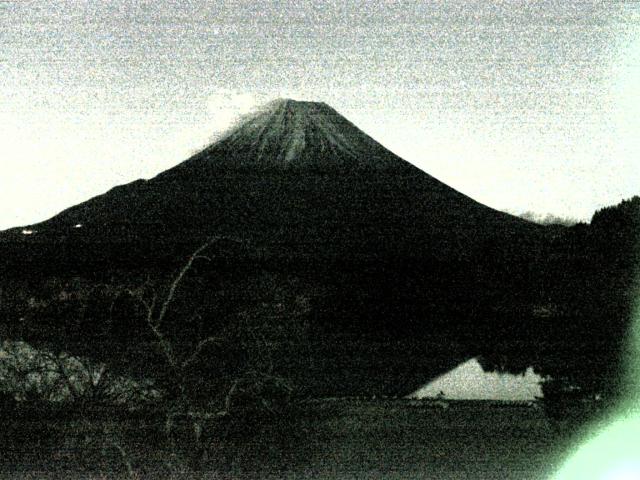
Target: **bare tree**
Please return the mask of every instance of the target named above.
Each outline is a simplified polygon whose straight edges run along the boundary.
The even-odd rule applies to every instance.
[[[128,327],[134,319],[141,326],[130,339],[136,343],[136,356],[156,362],[148,372],[155,380],[159,398],[153,405],[153,416],[161,415],[163,432],[171,455],[167,459],[169,468],[184,470],[186,460],[193,473],[201,471],[206,457],[216,445],[222,445],[229,429],[247,422],[248,415],[277,413],[277,406],[290,397],[291,385],[279,375],[273,348],[282,338],[289,338],[290,331],[277,321],[282,315],[297,314],[310,308],[304,298],[293,298],[289,290],[272,277],[247,280],[248,290],[263,295],[254,301],[252,292],[248,303],[234,303],[223,317],[218,317],[219,303],[208,287],[203,291],[201,280],[211,273],[211,269],[201,270],[199,265],[213,260],[209,250],[217,241],[234,239],[212,237],[192,252],[174,274],[164,282],[150,276],[123,284],[112,281],[83,287],[73,301],[87,310],[78,309],[83,319],[85,314],[90,327],[108,333],[116,318]],[[38,362],[31,364],[11,363],[13,377],[23,379],[30,375],[35,379],[31,387],[23,381],[23,394],[49,400],[59,392],[65,392],[65,401],[73,402],[84,415],[81,430],[90,433],[92,444],[87,446],[87,458],[97,451],[117,455],[130,479],[137,475],[133,453],[127,445],[127,433],[110,422],[100,427],[89,414],[94,405],[140,404],[140,394],[125,385],[126,375],[117,373],[117,367],[66,354],[41,351]],[[295,306],[291,309],[283,309],[282,297]],[[90,294],[99,291],[94,305]],[[112,336],[106,336],[107,343],[115,341]],[[77,438],[88,436],[77,432]]]
[[[170,374],[164,381],[165,385],[163,407],[165,414],[165,433],[175,461],[179,461],[176,452],[176,437],[182,435],[180,442],[185,443],[185,431],[179,432],[179,425],[188,424],[190,460],[193,470],[200,470],[208,449],[207,440],[209,436],[207,430],[215,428],[218,422],[233,412],[236,400],[240,396],[253,396],[262,407],[269,408],[269,401],[260,397],[266,383],[275,384],[286,392],[289,388],[285,380],[273,374],[273,360],[268,353],[267,340],[256,327],[247,326],[243,329],[240,317],[236,331],[223,329],[215,334],[191,339],[186,346],[170,334],[171,329],[167,318],[186,277],[196,262],[212,261],[205,251],[223,237],[212,237],[192,253],[164,290],[150,282],[135,289],[130,289],[126,292],[137,300],[142,308],[143,320],[153,339],[153,343],[159,351]],[[231,372],[214,371],[209,373],[217,376],[220,393],[206,402],[196,401],[189,383],[194,374],[202,373],[196,366],[203,355],[215,348],[223,352],[230,346],[243,348],[250,358],[244,368]]]

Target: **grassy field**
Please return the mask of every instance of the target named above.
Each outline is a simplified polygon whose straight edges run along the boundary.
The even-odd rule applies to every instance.
[[[241,425],[226,424],[211,436],[209,452],[202,472],[197,475],[187,469],[188,444],[180,441],[172,448],[165,442],[161,419],[143,415],[117,416],[104,412],[83,417],[76,415],[54,416],[47,420],[35,420],[27,415],[16,415],[3,421],[0,475],[5,478],[132,478],[241,478],[396,479],[543,479],[556,469],[561,458],[561,449],[572,432],[548,419],[541,407],[533,405],[484,402],[450,402],[438,406],[433,403],[401,400],[336,400],[306,402],[294,412],[275,418],[256,418]]]

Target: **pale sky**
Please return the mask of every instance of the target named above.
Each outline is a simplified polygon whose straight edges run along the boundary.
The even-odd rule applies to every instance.
[[[456,189],[492,207],[517,212],[531,211],[588,219],[594,210],[640,193],[640,5],[633,0],[531,1],[354,1],[342,2],[268,1],[0,0],[0,229],[40,221],[119,184],[154,175],[182,161],[215,138],[239,113],[281,96],[327,102],[385,146]]]

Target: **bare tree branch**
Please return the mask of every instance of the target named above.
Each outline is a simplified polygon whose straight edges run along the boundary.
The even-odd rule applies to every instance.
[[[172,368],[176,368],[179,364],[175,355],[173,347],[170,341],[166,339],[166,338],[156,324],[154,324],[152,316],[147,316],[146,320],[150,328],[162,350],[168,362]]]
[[[238,386],[239,382],[238,380],[235,380],[232,385],[225,398],[224,406],[225,405],[224,411],[226,415],[227,414],[228,414],[230,410],[231,406],[232,398],[236,391]]]
[[[186,359],[182,364],[182,367],[185,368],[192,364],[198,357],[204,348],[209,345],[214,344],[220,343],[223,341],[219,337],[215,337],[211,336],[206,338],[198,343],[195,347],[193,352],[191,356]]]
[[[150,303],[148,302],[141,296],[139,300],[145,308],[147,313],[147,321],[152,323],[153,319],[153,314],[155,310],[155,306],[157,301],[157,294],[154,293]]]
[[[157,292],[153,295],[151,302],[146,301],[142,293],[128,289],[129,294],[137,298],[146,311],[146,316],[145,320],[156,339],[171,368],[184,368],[194,362],[205,347],[220,340],[214,337],[209,337],[201,341],[195,346],[195,350],[188,358],[181,362],[179,360],[173,345],[162,331],[161,326],[170,306],[174,300],[176,293],[183,279],[192,267],[195,261],[202,259],[210,261],[211,258],[201,254],[214,243],[222,239],[227,239],[226,237],[215,236],[210,238],[190,255],[187,261],[170,284],[169,289],[157,315],[155,315],[156,305],[158,299]],[[229,237],[229,239],[238,242],[240,241]]]
[[[112,438],[109,442],[118,452],[125,467],[127,471],[128,478],[132,480],[138,478],[136,474],[129,456],[123,446],[119,442]]]
[[[195,261],[200,258],[209,258],[200,256],[203,251],[210,247],[213,243],[219,239],[218,237],[213,237],[208,240],[189,257],[187,262],[180,271],[171,284],[167,295],[163,303],[157,318],[157,324],[160,325],[164,318],[170,305],[174,298],[177,289],[183,278],[190,269]]]

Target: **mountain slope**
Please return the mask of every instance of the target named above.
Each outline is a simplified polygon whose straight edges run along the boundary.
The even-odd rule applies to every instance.
[[[109,291],[134,288],[147,277],[160,278],[184,264],[184,257],[213,235],[231,240],[217,243],[208,254],[212,262],[200,264],[184,294],[183,311],[166,324],[191,339],[194,331],[217,336],[216,326],[242,324],[248,316],[279,335],[272,341],[281,372],[316,394],[361,393],[408,394],[458,360],[477,355],[479,331],[490,332],[495,317],[524,316],[538,290],[530,272],[532,261],[548,229],[486,207],[446,185],[385,149],[326,104],[278,100],[230,131],[224,138],[177,166],[147,181],[141,180],[121,186],[33,226],[0,233],[0,263],[15,279],[30,274],[33,285],[54,276],[68,299],[67,286],[82,277],[101,285],[118,281]],[[80,287],[76,314],[68,313],[69,305],[57,306],[52,313],[39,312],[28,326],[33,342],[55,340],[67,348],[99,350],[95,345],[108,339],[103,356],[113,355],[115,338],[129,346],[118,349],[134,353],[110,359],[131,366],[155,361],[139,353],[131,309],[113,314],[115,300],[87,315],[86,303],[92,301]]]
[[[348,256],[398,256],[473,257],[488,244],[534,235],[543,230],[538,226],[484,206],[445,185],[387,150],[325,104],[280,99],[245,121],[219,141],[177,166],[148,181],[140,180],[120,187],[65,211],[45,222],[27,227],[36,233],[25,237],[20,228],[7,232],[2,237],[29,243],[73,240],[85,245],[130,242],[197,242],[210,235],[223,235],[250,242],[268,255],[341,257]]]
[[[297,101],[284,99],[268,104],[231,131],[220,141],[205,150],[184,166],[212,164],[219,168],[284,169],[313,171],[358,170],[408,170],[410,165],[394,155],[361,131],[332,108],[323,103]]]

